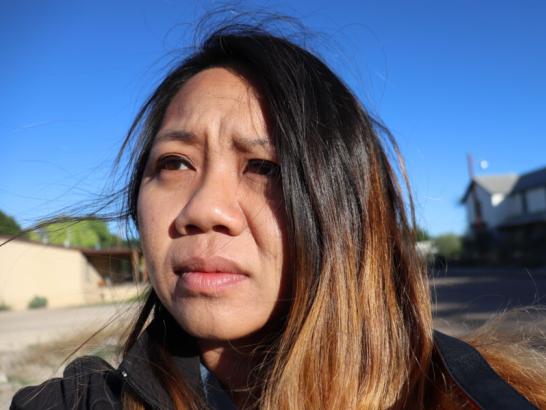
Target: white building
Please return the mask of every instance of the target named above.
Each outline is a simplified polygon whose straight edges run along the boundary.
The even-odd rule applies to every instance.
[[[467,237],[469,245],[467,249],[468,256],[483,261],[510,265],[514,264],[524,266],[546,266],[546,167],[520,175],[515,174],[478,176],[469,183],[461,202],[465,205],[468,224]]]
[[[491,231],[499,231],[517,229],[521,227],[546,224],[546,167],[520,175],[514,174],[482,176],[476,176],[469,184],[461,201],[466,209],[469,233],[477,224]]]

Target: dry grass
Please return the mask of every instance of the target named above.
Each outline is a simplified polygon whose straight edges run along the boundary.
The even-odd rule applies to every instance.
[[[108,326],[93,337],[94,331],[84,331],[66,338],[42,344],[33,345],[17,355],[12,362],[7,374],[9,380],[20,380],[24,385],[38,383],[48,378],[60,375],[65,366],[73,356],[93,355],[100,356],[114,365],[118,363],[120,340],[124,333],[119,326]]]

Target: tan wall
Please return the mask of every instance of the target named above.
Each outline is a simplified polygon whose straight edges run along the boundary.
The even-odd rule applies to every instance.
[[[69,249],[15,240],[0,248],[0,303],[4,303],[12,309],[25,309],[32,298],[37,295],[46,297],[48,301],[48,307],[60,307],[100,301],[104,297],[99,286],[101,277],[78,250]]]

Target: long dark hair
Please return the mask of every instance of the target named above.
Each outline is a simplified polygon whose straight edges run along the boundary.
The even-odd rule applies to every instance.
[[[232,24],[221,27],[209,35],[201,46],[168,74],[137,115],[123,149],[131,148],[132,170],[127,192],[127,212],[136,224],[139,187],[153,140],[169,103],[190,77],[210,67],[230,67],[249,80],[256,89],[267,109],[268,125],[281,167],[283,200],[290,253],[294,262],[291,287],[293,298],[282,333],[269,351],[268,366],[261,371],[257,407],[268,409],[341,408],[393,408],[422,407],[424,383],[432,351],[431,310],[424,268],[414,249],[413,216],[407,218],[407,209],[412,210],[411,195],[406,202],[387,153],[398,154],[396,144],[385,129],[370,116],[344,83],[316,56],[293,42],[255,26]],[[164,380],[175,403],[181,408],[199,408],[198,399],[183,382],[176,386],[171,382],[181,376],[174,375]],[[160,303],[153,290],[126,344],[126,351],[132,346],[151,312],[160,310]],[[156,357],[169,370],[167,351]]]

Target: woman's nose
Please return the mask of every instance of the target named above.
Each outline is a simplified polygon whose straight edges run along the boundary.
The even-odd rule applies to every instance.
[[[224,233],[231,236],[236,236],[242,233],[247,226],[245,216],[239,202],[238,197],[237,181],[219,169],[214,175],[207,175],[194,187],[174,222],[175,228],[181,235],[187,235],[214,231]]]

